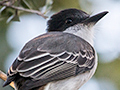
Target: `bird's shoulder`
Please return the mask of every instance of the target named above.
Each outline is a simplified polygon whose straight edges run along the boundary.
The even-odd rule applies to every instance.
[[[33,51],[49,52],[50,53],[57,53],[65,51],[72,52],[80,52],[78,51],[87,49],[92,51],[93,49],[93,48],[88,42],[81,38],[73,34],[60,32],[48,32],[50,33],[46,33],[35,38],[28,42],[21,51],[19,57],[22,58],[26,56]]]

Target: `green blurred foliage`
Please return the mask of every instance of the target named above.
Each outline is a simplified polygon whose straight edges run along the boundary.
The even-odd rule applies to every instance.
[[[120,90],[120,58],[117,59],[112,62],[108,63],[99,63],[98,66],[95,76],[97,77],[95,78],[102,79],[100,78],[104,79],[114,81],[112,82],[116,84],[114,85],[117,85],[119,90]]]
[[[61,0],[54,0],[53,6],[53,10],[59,10],[69,8],[75,8],[80,9],[81,7],[80,8],[79,1],[77,0],[63,0],[65,1]]]
[[[4,69],[5,65],[4,67],[6,58],[11,51],[11,49],[8,44],[7,41],[6,37],[6,33],[8,25],[7,23],[6,25],[6,20],[2,20],[1,22],[0,20],[0,70],[4,71]],[[10,86],[3,88],[2,86],[3,82],[0,78],[0,90],[10,90]]]
[[[24,8],[32,9],[37,10],[39,10],[40,7],[44,6],[46,1],[44,0],[21,0],[21,3]]]
[[[6,34],[8,23],[7,25],[5,21],[1,21],[0,24],[0,69],[3,70],[5,69],[3,69],[4,65],[3,67],[4,64],[3,64],[6,58],[7,55],[8,57],[8,55],[11,50],[7,42],[6,38]]]
[[[46,4],[47,1],[49,2],[50,0],[20,0],[20,2],[17,1],[19,0],[16,0],[14,4],[13,5],[18,7],[22,7],[26,9],[37,10],[41,10],[44,5],[48,6],[49,8],[49,4]],[[59,10],[67,8],[76,8],[80,9],[79,1],[77,0],[63,0],[65,1],[61,0],[53,0],[53,3],[52,8],[53,6],[52,10],[58,11]],[[16,10],[9,8],[1,6],[0,5],[1,11],[0,18],[3,18],[0,20],[7,19],[11,19],[8,21],[12,21],[17,20],[18,22],[19,18],[18,17],[19,15],[27,13],[27,12],[22,11],[18,10],[16,14]],[[49,9],[48,7],[47,9]]]

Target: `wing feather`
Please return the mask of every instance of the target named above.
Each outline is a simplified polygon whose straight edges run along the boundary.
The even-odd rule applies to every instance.
[[[17,72],[20,76],[25,77],[30,77],[33,81],[33,79],[37,81],[35,82],[31,81],[32,84],[37,86],[37,83],[41,83],[44,82],[44,83],[40,85],[43,85],[51,81],[60,80],[68,77],[77,75],[78,74],[83,73],[90,70],[94,67],[95,59],[95,52],[92,46],[87,42],[81,38],[71,34],[65,33],[61,33],[55,32],[57,33],[48,33],[41,36],[39,36],[36,38],[27,43],[20,53],[20,54],[16,60],[14,62],[10,68],[8,72],[8,76],[13,76],[17,74]],[[25,84],[27,85],[30,85],[30,83]],[[53,39],[54,37],[54,41]]]

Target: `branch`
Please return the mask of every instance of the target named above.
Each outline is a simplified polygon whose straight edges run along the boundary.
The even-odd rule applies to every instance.
[[[44,16],[44,14],[39,11],[35,10],[26,9],[21,7],[17,7],[8,3],[4,3],[4,1],[0,1],[0,5],[3,6],[4,6],[14,9],[27,12],[34,13],[39,15],[46,19],[47,17],[48,16]]]
[[[0,70],[0,78],[5,81],[6,81],[7,77],[7,75]],[[12,87],[15,89],[14,82],[11,82],[10,85]]]

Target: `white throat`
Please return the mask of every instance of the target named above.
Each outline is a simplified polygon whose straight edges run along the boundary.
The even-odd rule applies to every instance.
[[[85,25],[81,24],[77,24],[77,25],[72,26],[68,28],[63,32],[65,32],[73,34],[82,38],[92,45],[92,47],[94,43],[93,42],[94,34],[93,25],[89,26],[89,27]]]

